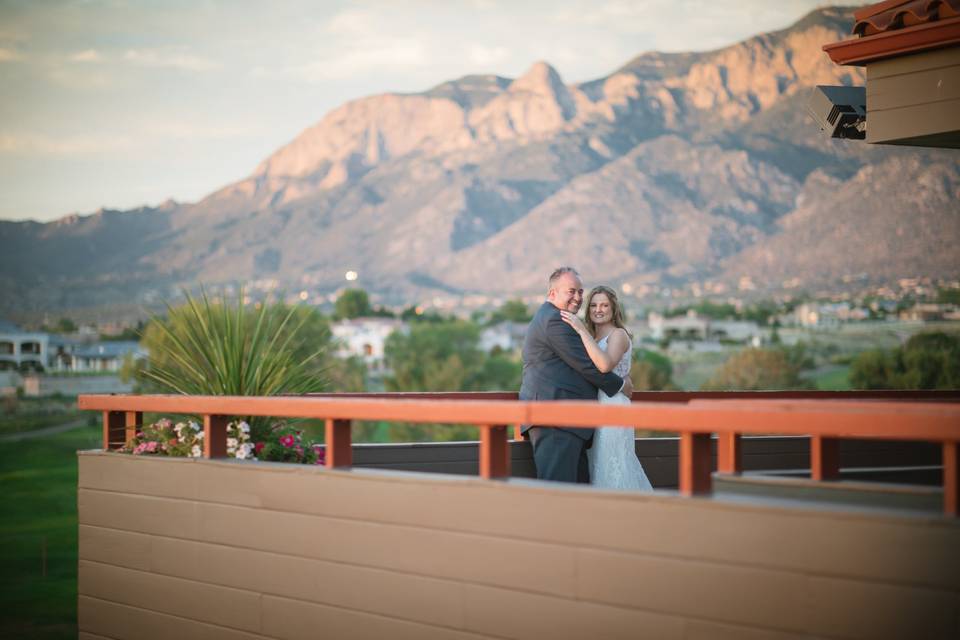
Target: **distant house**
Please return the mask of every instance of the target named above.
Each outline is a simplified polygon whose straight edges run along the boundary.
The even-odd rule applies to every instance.
[[[667,318],[657,313],[650,313],[647,318],[652,339],[657,340],[717,342],[730,340],[735,342],[750,343],[758,347],[762,339],[762,333],[757,323],[750,321],[726,320],[716,320],[700,316],[693,310],[689,310],[685,316]]]
[[[145,358],[147,354],[136,341],[111,341],[79,345],[70,353],[70,365],[63,370],[74,372],[118,372],[121,368],[125,359],[128,355],[136,360]]]
[[[926,322],[944,320],[953,320],[960,319],[960,315],[955,305],[949,304],[927,303],[917,303],[912,308],[904,310],[900,314],[900,320]]]
[[[528,324],[521,322],[504,321],[486,328],[481,331],[479,346],[482,351],[489,352],[496,348],[502,351],[513,351],[522,348]]]
[[[14,324],[0,319],[0,370],[35,371],[43,371],[47,368],[49,347],[48,349],[49,337],[46,333],[24,331]]]
[[[823,327],[836,326],[845,322],[853,322],[867,320],[870,316],[869,310],[859,307],[852,307],[849,303],[841,302],[837,303],[805,303],[798,306],[794,309],[791,323],[806,327]]]
[[[376,317],[365,317],[339,321],[332,325],[331,331],[338,344],[335,354],[339,357],[356,356],[362,358],[369,369],[382,369],[384,365],[384,351],[385,343],[389,335],[396,331],[406,331],[407,325],[400,319]]]

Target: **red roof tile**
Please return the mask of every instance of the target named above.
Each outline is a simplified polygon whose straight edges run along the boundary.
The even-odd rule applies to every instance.
[[[960,44],[960,0],[886,0],[879,3],[862,8],[854,12],[855,23],[852,32],[859,37],[823,46],[835,63],[847,65],[862,65],[872,61],[932,49]]]

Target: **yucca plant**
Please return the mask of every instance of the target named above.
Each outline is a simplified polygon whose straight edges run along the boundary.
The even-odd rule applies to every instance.
[[[167,304],[167,318],[154,317],[144,334],[144,343],[149,352],[149,363],[141,376],[159,391],[196,395],[270,396],[286,393],[303,393],[323,390],[325,386],[321,360],[330,337],[324,321],[316,311],[306,307],[261,304],[255,309],[245,307],[243,292],[233,301],[224,296],[211,299],[204,290],[197,298],[184,291],[186,302],[177,308]],[[268,424],[267,418],[253,418],[249,421],[255,433],[261,434]],[[306,344],[309,339],[315,339],[313,346]]]

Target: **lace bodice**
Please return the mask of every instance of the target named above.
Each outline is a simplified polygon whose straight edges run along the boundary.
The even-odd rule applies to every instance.
[[[612,371],[612,372],[621,377],[628,375],[631,367],[632,351],[632,341],[631,342],[628,336],[628,348]],[[607,351],[607,341],[612,332],[597,342],[598,346],[605,351]]]

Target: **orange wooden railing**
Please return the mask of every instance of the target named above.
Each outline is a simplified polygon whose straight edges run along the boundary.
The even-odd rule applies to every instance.
[[[222,457],[226,450],[226,425],[231,416],[261,416],[326,419],[327,466],[332,468],[352,466],[351,422],[355,420],[373,420],[476,425],[480,430],[480,475],[485,478],[502,478],[510,476],[508,426],[513,424],[515,437],[520,424],[591,427],[605,425],[678,432],[680,436],[680,493],[687,495],[711,493],[711,435],[718,436],[718,471],[726,473],[741,472],[740,437],[745,434],[809,435],[811,439],[811,476],[816,480],[830,480],[839,475],[839,443],[842,438],[940,442],[943,450],[944,513],[960,516],[960,454],[960,407],[956,392],[891,394],[886,392],[879,396],[813,392],[708,394],[679,392],[653,392],[661,394],[678,394],[672,397],[644,392],[635,394],[632,406],[604,405],[586,401],[520,402],[514,394],[383,394],[252,397],[222,396],[108,395],[80,395],[78,402],[80,409],[103,411],[104,449],[121,446],[132,437],[145,412],[203,415],[204,457]]]

